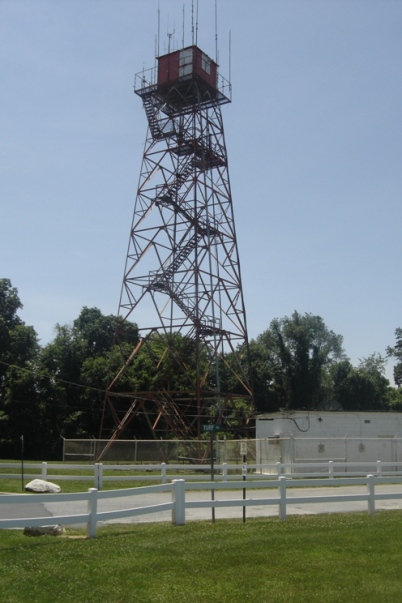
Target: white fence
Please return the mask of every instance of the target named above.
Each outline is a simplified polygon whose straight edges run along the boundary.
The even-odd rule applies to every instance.
[[[376,508],[376,501],[402,499],[402,479],[393,477],[376,477],[370,474],[364,478],[322,478],[289,480],[284,476],[271,480],[247,482],[242,481],[232,482],[217,482],[187,483],[182,479],[167,484],[101,492],[94,488],[85,493],[65,494],[25,494],[0,496],[0,529],[43,526],[50,524],[71,525],[86,524],[88,537],[96,537],[97,522],[115,520],[163,511],[171,511],[172,524],[177,525],[185,525],[187,509],[206,508],[211,509],[214,520],[214,509],[225,507],[243,507],[243,514],[248,506],[277,505],[280,520],[286,520],[288,504],[299,505],[314,503],[337,503],[357,501],[365,502],[369,513],[374,515]],[[6,519],[1,505],[12,505],[14,515],[16,505],[56,503],[80,502],[86,502],[86,512],[77,514],[55,515],[51,517],[22,517]],[[141,494],[156,494],[159,493],[171,493],[171,501],[141,507],[135,506],[121,510],[98,511],[98,503],[107,499],[121,499],[127,497],[135,497]],[[324,486],[365,486],[365,491],[360,493],[337,494],[335,489],[330,495],[304,496],[289,496],[288,492],[289,488],[312,488]],[[258,489],[277,490],[277,496],[262,498],[245,498],[245,484],[248,491]],[[238,490],[243,492],[243,498],[215,500],[215,492],[224,490]],[[211,500],[187,500],[186,492],[199,490],[211,490]],[[376,492],[376,485],[396,483],[401,487],[398,492]]]
[[[90,481],[96,489],[102,490],[105,482],[142,482],[146,481],[159,482],[163,484],[176,479],[184,479],[188,481],[205,481],[211,474],[211,466],[204,464],[195,465],[169,464],[164,463],[143,465],[129,464],[121,464],[115,465],[98,463],[92,464],[79,464],[51,463],[44,462],[40,463],[26,463],[22,468],[16,463],[0,463],[0,479],[8,479],[31,480],[37,478],[52,481]],[[281,476],[297,479],[305,477],[321,477],[326,475],[329,479],[333,478],[365,476],[369,473],[378,476],[402,476],[402,463],[376,461],[371,462],[351,463],[330,461],[326,462],[282,463],[262,464],[250,463],[241,465],[224,463],[213,466],[213,479],[217,481],[226,482],[238,480],[239,476],[254,480],[274,479]],[[79,474],[53,473],[61,470],[75,472],[80,471],[86,474]],[[19,469],[19,472],[7,473],[5,469]]]
[[[176,490],[183,487],[178,481],[171,484],[104,492],[100,492],[95,488],[91,488],[88,492],[69,494],[25,494],[0,496],[0,517],[3,516],[1,505],[16,505],[56,503],[87,502],[87,513],[68,515],[59,515],[48,517],[0,519],[0,529],[10,528],[33,527],[48,525],[50,520],[52,524],[68,525],[86,523],[88,537],[96,537],[96,527],[98,522],[156,512],[172,510],[172,519],[175,523],[176,513],[177,515]],[[110,498],[121,498],[141,494],[145,493],[172,492],[172,502],[164,503],[141,508],[132,508],[123,510],[98,513],[98,500]]]

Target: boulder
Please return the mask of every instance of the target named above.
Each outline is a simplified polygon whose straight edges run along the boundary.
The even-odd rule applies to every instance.
[[[64,535],[65,531],[63,527],[59,525],[47,525],[49,526],[28,527],[24,528],[23,534],[27,536],[39,536],[46,535],[55,536],[59,536]]]
[[[25,491],[37,493],[58,493],[62,490],[59,486],[51,482],[40,479],[34,479],[25,486]]]

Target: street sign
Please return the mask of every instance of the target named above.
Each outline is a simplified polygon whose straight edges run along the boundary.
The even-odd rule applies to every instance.
[[[222,426],[218,424],[203,424],[201,427],[202,432],[217,432],[222,430]]]
[[[240,444],[240,452],[242,456],[247,455],[247,442],[242,441]]]

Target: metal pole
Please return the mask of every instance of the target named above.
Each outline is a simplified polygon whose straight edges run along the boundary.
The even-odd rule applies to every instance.
[[[243,482],[245,482],[247,478],[247,443],[246,441],[242,441],[240,445],[240,452],[242,456],[242,470]],[[246,507],[247,506],[243,505],[243,523],[245,523],[246,519]],[[243,500],[247,499],[246,498],[246,487],[244,487],[243,490]]]
[[[245,454],[244,453],[242,457],[243,467],[243,482],[245,482],[246,481],[245,468],[247,460],[247,455]],[[247,506],[243,505],[243,523],[247,522],[246,521],[246,507]],[[243,500],[247,499],[246,498],[246,487],[244,487],[243,490]]]
[[[25,436],[21,435],[21,479],[21,483],[22,491],[24,491],[24,437]]]
[[[211,430],[210,435],[210,443],[211,465],[211,483],[215,482],[214,481],[214,431]],[[212,522],[215,523],[215,508],[216,507],[212,506]],[[214,495],[214,490],[215,489],[211,488],[211,499],[213,502],[215,498]]]

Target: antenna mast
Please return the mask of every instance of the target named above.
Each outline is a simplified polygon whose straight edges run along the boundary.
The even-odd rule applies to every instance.
[[[183,3],[183,25],[182,42],[182,48],[184,48],[185,44],[185,6]]]
[[[197,47],[198,43],[198,11],[199,5],[198,0],[196,0],[196,23],[195,40],[195,44]]]
[[[160,46],[159,48],[160,40],[160,2],[158,2],[158,24],[157,43],[157,55],[159,58],[160,54]]]
[[[215,58],[217,65],[218,63],[218,17],[217,4],[217,0],[215,0]]]
[[[231,30],[229,30],[229,84],[231,87]]]
[[[194,47],[194,0],[192,0],[192,44]]]

